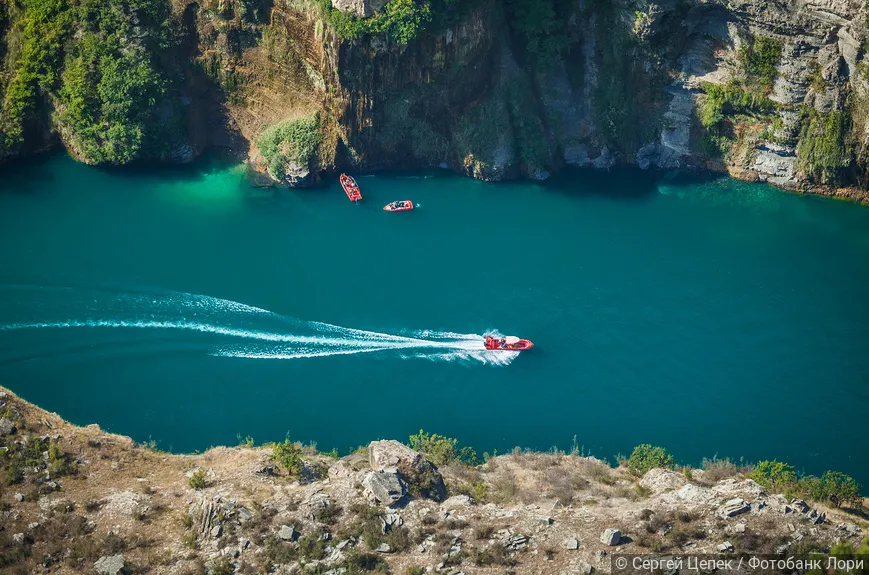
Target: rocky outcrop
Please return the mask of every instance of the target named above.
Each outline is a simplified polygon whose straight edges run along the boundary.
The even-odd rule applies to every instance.
[[[7,571],[27,573],[54,572],[113,575],[146,567],[154,574],[271,572],[277,574],[309,571],[334,574],[359,572],[359,564],[376,565],[379,572],[406,573],[410,568],[442,573],[510,572],[522,575],[546,573],[585,574],[608,572],[615,548],[626,555],[796,552],[807,547],[827,551],[840,542],[859,548],[865,536],[866,520],[833,507],[765,492],[758,484],[737,474],[718,481],[706,476],[702,485],[687,478],[707,475],[698,469],[684,475],[661,469],[649,471],[636,489],[636,479],[625,467],[613,468],[601,461],[572,454],[524,452],[498,456],[479,466],[443,466],[443,478],[457,493],[474,481],[479,501],[458,493],[441,503],[407,495],[397,507],[367,500],[368,478],[383,474],[398,477],[397,468],[369,469],[369,464],[420,467],[419,454],[397,442],[374,442],[374,453],[350,455],[337,460],[308,449],[305,462],[323,470],[308,482],[262,471],[273,460],[269,447],[217,447],[200,454],[159,453],[93,426],[77,427],[13,396],[5,399],[17,425],[13,436],[0,436],[0,474],[15,478],[22,493],[0,492],[0,547]],[[28,458],[49,432],[54,464],[66,456],[73,467],[61,493],[39,494],[50,462]],[[208,485],[191,486],[188,471],[208,469]],[[733,517],[723,517],[718,510],[735,505],[751,508]],[[63,467],[54,466],[51,477],[60,477]],[[151,509],[145,517],[135,511],[145,506]]]
[[[446,497],[447,491],[443,478],[435,466],[421,455],[400,442],[392,440],[372,442],[368,448],[370,468],[387,475],[397,475],[410,486],[412,490],[427,498],[442,502]]]
[[[393,467],[367,473],[363,481],[363,486],[368,494],[370,499],[377,503],[387,506],[395,505],[401,502],[407,494],[407,490],[404,482],[401,478],[397,468]]]

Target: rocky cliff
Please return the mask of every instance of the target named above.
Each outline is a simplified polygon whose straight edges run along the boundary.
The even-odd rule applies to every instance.
[[[71,90],[81,34],[73,31],[40,62],[62,71],[52,75],[38,68],[23,115],[24,139],[8,139],[2,152],[8,157],[44,147],[54,132],[79,157],[97,163],[117,163],[152,158],[183,162],[210,145],[227,146],[249,153],[253,165],[290,185],[306,185],[323,170],[442,167],[490,181],[523,176],[540,180],[564,165],[604,168],[630,163],[645,168],[708,168],[786,188],[866,200],[869,99],[869,69],[865,61],[869,11],[860,0],[563,0],[383,1],[351,0],[171,0],[171,10],[150,23],[136,9],[118,9],[119,18],[134,31],[120,43],[140,48],[163,84],[149,99],[149,121],[140,121],[141,140],[158,142],[131,155],[89,153],[80,134],[90,129],[100,145],[111,139],[113,94],[105,89],[82,113],[88,121],[72,122],[68,110],[77,103]],[[27,62],[27,6],[64,0],[23,0],[9,4],[0,21],[4,59],[4,127],[13,111],[23,63]],[[77,26],[86,32],[88,19],[79,17]]]
[[[742,553],[801,554],[833,550],[844,558],[856,551],[869,555],[869,542],[863,543],[866,521],[844,511],[766,491],[732,465],[713,461],[702,469],[674,471],[654,467],[642,476],[578,454],[514,451],[476,466],[449,458],[443,451],[432,452],[441,467],[397,441],[376,441],[343,458],[285,442],[276,447],[219,447],[194,455],[170,455],[92,426],[76,427],[4,391],[0,393],[0,573],[197,574],[398,574],[445,573],[589,574],[610,572],[613,554],[672,553],[737,555]]]

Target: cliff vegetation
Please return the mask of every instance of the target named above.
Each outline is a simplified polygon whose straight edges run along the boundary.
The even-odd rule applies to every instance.
[[[228,147],[251,158],[251,166],[288,185],[308,185],[330,170],[443,167],[486,180],[528,177],[542,180],[564,165],[601,168],[634,163],[643,168],[682,169],[709,168],[795,190],[866,200],[869,96],[866,56],[869,8],[852,0],[805,3],[793,8],[751,0],[735,5],[695,0],[652,2],[645,0],[245,0],[7,0],[0,11],[0,48],[3,58],[0,158],[12,158],[49,147],[59,140],[77,159],[94,164],[122,165],[143,159],[185,163],[209,146]],[[317,116],[321,139],[307,162],[263,150],[293,122]],[[308,163],[309,173],[283,177],[280,162]]]

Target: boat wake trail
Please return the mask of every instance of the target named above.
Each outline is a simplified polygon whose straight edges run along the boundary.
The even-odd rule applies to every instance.
[[[14,337],[17,348],[24,340],[40,347],[40,353],[29,351],[27,358],[63,353],[71,338],[58,336],[55,347],[46,344],[46,338],[34,334],[64,333],[68,330],[88,331],[94,339],[93,347],[113,345],[140,346],[150,353],[172,351],[173,344],[185,351],[199,351],[216,357],[283,360],[366,354],[405,359],[425,359],[431,361],[480,363],[501,366],[509,365],[519,352],[485,350],[483,335],[430,330],[384,333],[343,327],[326,323],[300,320],[236,302],[201,295],[171,292],[137,292],[113,290],[85,290],[20,286],[0,286],[0,318],[24,318],[0,324],[0,353],[5,337]],[[100,334],[110,331],[110,340],[100,341]],[[155,350],[153,338],[159,333],[160,344]],[[75,350],[80,350],[82,341],[77,334]]]

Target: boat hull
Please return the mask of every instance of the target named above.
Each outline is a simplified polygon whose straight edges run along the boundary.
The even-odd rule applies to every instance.
[[[345,174],[341,174],[340,179],[341,185],[350,201],[357,202],[361,200],[362,198],[361,192],[357,183],[353,178]]]
[[[405,205],[401,207],[397,207],[393,206],[393,203],[388,204],[382,209],[385,211],[392,212],[396,212],[409,211],[414,209],[414,206],[412,202],[408,200],[404,200],[406,201],[402,201]]]
[[[497,338],[489,339],[485,342],[485,347],[487,350],[500,351],[526,351],[534,347],[534,343],[529,340],[521,339],[514,343],[506,343]]]

